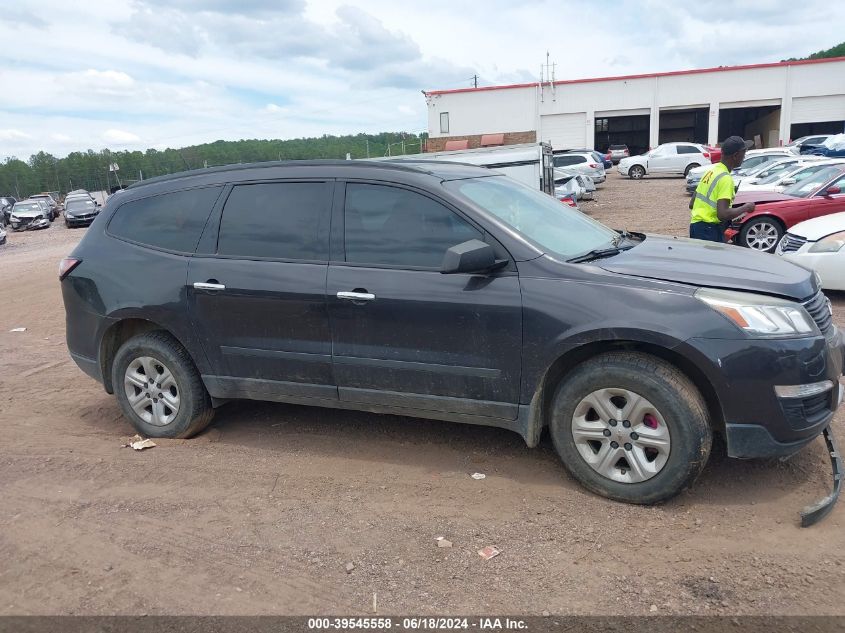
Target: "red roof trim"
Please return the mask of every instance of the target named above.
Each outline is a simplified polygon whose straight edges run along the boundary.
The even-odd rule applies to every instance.
[[[555,81],[554,85],[600,82],[686,75],[706,73],[732,71],[779,67],[784,66],[792,66],[845,61],[845,57],[829,58],[744,65],[719,67],[665,72],[605,77]],[[446,90],[438,90],[424,91],[427,96],[434,95],[479,92],[487,91],[536,87],[538,82],[527,83]]]

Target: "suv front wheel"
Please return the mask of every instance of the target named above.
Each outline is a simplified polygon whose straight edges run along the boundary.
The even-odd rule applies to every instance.
[[[142,437],[173,438],[188,438],[198,433],[208,425],[214,413],[210,399],[197,370],[187,352],[167,332],[155,331],[135,336],[124,343],[117,352],[112,367],[112,382],[116,396],[123,413]]]
[[[553,442],[567,470],[588,489],[606,497],[629,503],[650,504],[667,500],[691,485],[704,468],[711,450],[712,436],[707,410],[699,392],[687,377],[668,363],[646,354],[613,352],[594,358],[580,365],[560,384],[554,397],[550,425]]]

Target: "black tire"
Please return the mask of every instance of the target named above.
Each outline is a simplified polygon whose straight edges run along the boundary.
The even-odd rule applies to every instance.
[[[698,390],[686,376],[670,364],[646,354],[630,352],[613,352],[596,357],[581,364],[562,380],[554,396],[550,418],[550,431],[556,449],[569,473],[590,491],[615,500],[637,504],[653,504],[667,500],[690,486],[700,474],[708,460],[712,444],[712,431],[706,406]],[[665,422],[671,443],[663,467],[649,478],[635,483],[616,481],[597,472],[580,453],[573,436],[572,423],[577,408],[587,396],[600,389],[623,389],[643,397],[653,405]],[[618,421],[613,430],[629,433],[631,429],[622,429],[622,422]],[[623,475],[625,462],[620,460],[614,467]]]
[[[766,216],[759,216],[743,224],[742,228],[739,235],[739,245],[761,252],[773,253],[785,233],[785,229],[779,220]],[[763,234],[773,236],[768,240],[763,242],[761,237]]]
[[[633,165],[629,170],[628,174],[631,179],[642,179],[646,173],[644,167],[640,165]]]
[[[112,382],[117,399],[123,413],[142,437],[177,438],[187,438],[197,434],[209,424],[214,414],[211,401],[193,361],[185,349],[170,335],[160,330],[138,335],[128,340],[119,348],[112,365]],[[144,420],[130,405],[124,381],[127,369],[132,362],[141,357],[148,357],[157,361],[172,373],[180,402],[175,417],[163,427]]]
[[[689,172],[693,169],[700,167],[700,165],[696,163],[691,163],[693,164],[688,165],[685,170],[683,174],[685,178],[689,175]]]

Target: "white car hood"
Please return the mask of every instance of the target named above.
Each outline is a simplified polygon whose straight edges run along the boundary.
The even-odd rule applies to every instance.
[[[13,211],[11,215],[21,218],[31,218],[42,217],[43,213],[40,211],[27,210],[23,211]]]
[[[790,233],[803,237],[809,241],[816,241],[828,235],[839,232],[845,231],[845,212],[841,212],[808,220],[795,225],[789,229]]]

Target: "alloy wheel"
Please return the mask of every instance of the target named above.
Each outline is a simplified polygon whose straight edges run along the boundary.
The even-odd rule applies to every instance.
[[[767,251],[773,248],[776,244],[778,240],[779,234],[778,228],[769,222],[760,222],[748,228],[746,235],[746,242],[749,248],[761,251]]]

